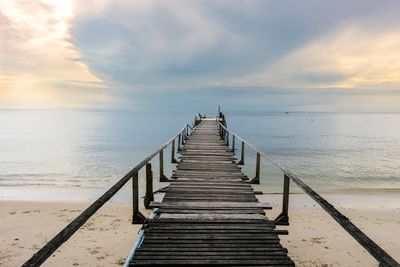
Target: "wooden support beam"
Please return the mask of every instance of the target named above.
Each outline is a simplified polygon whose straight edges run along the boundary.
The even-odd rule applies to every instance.
[[[231,151],[234,152],[235,152],[235,145],[236,137],[233,133],[232,138],[232,147]]]
[[[164,162],[163,149],[161,149],[159,153],[159,181],[162,182],[169,182],[169,180],[164,174]]]
[[[261,157],[259,152],[257,152],[256,157],[256,174],[254,178],[249,182],[252,184],[260,184],[260,159]]]
[[[179,133],[178,138],[178,152],[182,151],[181,150],[181,133]]]
[[[290,183],[290,179],[285,173],[284,178],[283,198],[282,205],[282,211],[274,221],[275,221],[275,224],[280,225],[289,225],[289,218],[288,214],[289,206],[289,201]]]
[[[241,143],[241,158],[239,162],[238,161],[237,165],[244,165],[245,149],[245,143],[243,140]]]
[[[147,163],[146,166],[146,193],[144,199],[144,205],[146,209],[147,209],[151,208],[149,206],[152,201],[154,201],[153,186],[153,175],[151,163]]]
[[[135,172],[132,176],[132,193],[133,191],[132,198],[132,206],[133,210],[132,219],[132,224],[143,224],[146,218],[145,217],[139,210],[139,195],[138,176],[138,172]]]
[[[172,140],[171,149],[171,163],[178,163],[178,162],[175,157],[175,139]]]
[[[181,135],[181,139],[182,143],[180,144],[185,145],[186,138],[185,135],[184,130],[182,130]]]

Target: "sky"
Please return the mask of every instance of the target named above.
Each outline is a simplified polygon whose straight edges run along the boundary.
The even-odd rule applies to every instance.
[[[0,108],[9,108],[168,109],[206,109],[220,105],[230,110],[400,112],[400,1],[344,0],[331,1],[315,0],[294,1],[290,0],[259,0],[247,1],[230,0],[176,1],[86,0],[0,0]]]

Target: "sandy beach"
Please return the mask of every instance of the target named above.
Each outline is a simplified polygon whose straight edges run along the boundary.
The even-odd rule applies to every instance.
[[[289,235],[281,235],[282,245],[288,249],[288,253],[298,266],[378,266],[377,261],[331,217],[315,202],[305,194],[291,194],[290,199],[289,218],[290,226],[278,226],[277,229],[288,229]],[[321,194],[337,209],[387,252],[398,261],[400,260],[400,218],[400,209],[397,195],[390,194],[381,194],[377,192],[362,192],[347,194]],[[275,218],[280,212],[282,194],[260,196],[260,202],[269,202],[273,206],[272,210],[267,212],[267,216],[271,219]]]
[[[96,214],[55,253],[42,266],[119,266],[123,264],[136,239],[140,225],[131,225],[131,208],[129,204],[111,203],[101,208]],[[0,207],[0,227],[1,231],[0,250],[0,266],[19,266],[23,263],[81,212],[89,203],[43,202],[2,201]]]
[[[278,227],[289,230],[289,236],[281,236],[283,245],[287,247],[290,255],[298,266],[377,266],[376,261],[331,218],[321,209],[310,202],[300,205],[298,199],[306,196],[295,196],[293,206],[290,210],[290,227]],[[131,224],[131,208],[129,204],[117,203],[108,203],[91,219],[42,266],[119,266],[123,264],[136,239],[140,226]],[[0,227],[1,231],[0,248],[0,266],[19,266],[83,210],[89,204],[85,203],[6,201],[1,201],[0,210]],[[396,259],[400,260],[399,242],[400,238],[400,209],[339,208],[339,209]],[[266,214],[273,219],[279,211],[277,201],[273,201],[274,209]]]
[[[290,211],[290,227],[278,227],[282,229],[288,229],[289,235],[285,236],[281,236],[283,246],[287,248],[289,252],[289,256],[296,262],[297,266],[378,266],[376,260],[356,241],[328,215],[321,208],[295,208]],[[343,209],[342,212],[348,217],[363,231],[387,252],[398,261],[400,260],[400,253],[399,249],[400,241],[400,210],[395,211],[385,210],[359,209]]]

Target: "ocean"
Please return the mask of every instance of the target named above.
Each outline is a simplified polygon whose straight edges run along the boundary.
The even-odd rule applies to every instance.
[[[194,114],[187,112],[83,110],[26,110],[4,109],[0,111],[0,198],[12,200],[93,200],[153,151],[177,132],[184,124],[193,122]],[[400,190],[400,113],[324,113],[227,111],[226,115],[228,127],[244,138],[301,178],[314,189],[324,194],[354,193],[397,194]],[[282,192],[282,173],[262,157],[261,180],[260,189],[267,193]],[[247,146],[244,171],[250,178],[255,175],[255,153]],[[170,155],[168,150],[164,154],[165,159],[166,175],[170,174],[175,165],[169,164]],[[122,199],[130,199],[129,186],[118,195]],[[157,175],[158,156],[153,163]],[[292,185],[292,192],[302,191]],[[237,142],[237,149],[241,145]]]

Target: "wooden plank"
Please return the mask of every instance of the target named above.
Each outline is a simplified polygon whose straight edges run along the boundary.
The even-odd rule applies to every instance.
[[[265,234],[278,233],[282,230],[275,230],[271,228],[269,230],[268,228],[264,229],[249,229],[251,230],[240,229],[240,231],[237,231],[237,229],[218,229],[212,230],[208,229],[204,230],[199,230],[193,231],[193,229],[180,229],[156,228],[149,228],[145,230],[145,234],[146,233],[148,232],[152,234],[155,233],[163,233],[167,232],[166,230],[168,229],[168,234],[174,233],[175,234],[184,234],[182,233],[197,235],[202,234],[200,235],[207,234],[232,234],[230,233],[236,234],[241,233],[246,234],[250,233]]]
[[[260,260],[209,260],[205,258],[201,259],[191,260],[192,259],[184,260],[180,259],[174,260],[170,259],[168,260],[164,260],[161,262],[158,260],[146,259],[148,260],[136,260],[134,259],[130,265],[133,266],[152,265],[159,265],[157,266],[164,265],[166,266],[171,265],[217,265],[226,265],[230,266],[239,264],[243,266],[247,266],[250,264],[268,266],[277,266],[275,265],[283,266],[287,265],[288,266],[294,266],[294,262],[288,259],[286,260],[264,260],[266,259]]]
[[[238,195],[242,197],[254,197],[255,192],[247,189],[211,189],[199,188],[201,189],[195,188],[169,188],[165,190],[171,195],[181,195],[183,196],[187,194],[192,194],[190,195],[196,194],[204,196],[210,196],[217,195],[221,196],[230,195]]]
[[[207,255],[207,260],[249,260],[285,260],[289,259],[287,255],[232,255]],[[190,260],[195,261],[204,259],[204,256],[200,255],[196,256],[197,255],[181,255],[177,252],[172,255],[134,255],[135,260],[167,260],[171,259],[178,260]]]
[[[240,201],[243,202],[257,202],[257,199],[239,198],[229,197],[231,198],[223,197],[225,198],[207,197],[202,197],[190,196],[192,197],[185,196],[187,197],[164,197],[164,201],[167,202],[184,202],[188,200],[189,199],[193,201],[193,200],[197,200],[203,202],[215,202],[219,201],[224,202],[229,202],[227,201],[236,202]]]
[[[200,208],[198,209],[206,208],[204,209],[211,208],[224,208],[247,209],[255,208],[266,209],[270,209],[271,207],[270,205],[266,204],[257,203],[235,202],[214,202],[216,203],[210,202],[192,202],[188,201],[184,203],[179,202],[177,203],[170,202],[166,203],[158,202],[152,202],[151,201],[150,206],[154,207],[171,208],[189,208],[193,209]]]
[[[201,249],[215,251],[223,249],[236,250],[242,251],[245,250],[262,250],[266,248],[283,248],[279,240],[262,240],[255,242],[251,242],[248,240],[238,240],[242,242],[235,242],[231,240],[216,240],[208,242],[191,242],[179,240],[175,240],[170,242],[167,240],[162,240],[158,241],[154,240],[142,241],[140,248],[153,249],[161,249],[159,248],[168,249],[174,249],[179,250],[183,249],[188,250],[194,250]]]
[[[228,189],[233,188],[231,189],[240,188],[252,188],[251,186],[247,184],[243,184],[242,182],[234,183],[224,183],[222,182],[218,183],[199,181],[187,181],[183,180],[178,183],[171,182],[169,187],[172,188],[172,187],[181,188],[189,187],[194,188],[194,187],[199,188],[216,189],[216,188],[220,189],[221,188]]]
[[[232,209],[228,209],[224,208],[226,209],[218,209],[210,210],[212,209],[207,210],[208,215],[209,214],[260,214],[265,215],[265,212],[261,209],[244,209],[240,210]],[[156,212],[161,213],[166,213],[187,214],[194,214],[192,213],[200,214],[204,214],[205,210],[191,209],[169,209],[161,208]]]
[[[249,240],[274,240],[279,239],[277,235],[273,233],[267,234],[251,234],[245,233],[231,234],[233,233],[225,234],[191,234],[193,233],[187,234],[180,234],[174,233],[173,235],[164,233],[162,236],[158,233],[152,234],[149,232],[147,232],[145,238],[147,241],[152,239],[157,240],[164,240],[162,239],[171,240],[191,240],[189,241],[198,240],[206,240],[206,241],[210,239],[215,240],[244,240],[242,239]]]
[[[204,248],[200,247],[196,248],[178,247],[152,247],[140,248],[136,251],[141,252],[159,252],[157,251],[164,252],[174,251],[185,252],[217,252],[228,253],[233,252],[231,253],[240,252],[256,252],[254,253],[260,252],[264,253],[265,252],[282,252],[287,253],[287,249],[285,248],[280,247],[276,246],[271,246],[269,247],[262,248],[254,247],[220,247]]]
[[[193,245],[202,244],[206,246],[211,246],[212,244],[217,245],[215,244],[220,244],[224,247],[228,244],[245,245],[252,244],[255,246],[259,247],[270,246],[268,245],[272,243],[275,244],[279,244],[279,240],[278,238],[274,239],[267,239],[249,240],[243,239],[245,240],[231,239],[233,240],[219,239],[210,239],[206,240],[202,239],[194,240],[184,240],[186,241],[179,240],[157,239],[146,239],[145,237],[142,244],[160,244],[158,243],[175,245],[178,244],[185,244],[189,247]]]
[[[179,254],[179,255],[184,256],[271,256],[286,256],[287,253],[283,250],[277,251],[250,251],[252,250],[244,251],[222,251],[224,252],[218,251],[157,251],[156,253],[153,251],[146,251],[140,250],[134,255],[139,256],[150,256],[154,255],[161,256],[171,256]]]
[[[264,223],[232,224],[228,224],[206,223],[208,224],[200,223],[183,223],[169,224],[157,223],[157,221],[152,221],[148,226],[149,229],[165,229],[172,230],[170,229],[193,230],[194,232],[201,231],[230,230],[239,230],[239,232],[242,230],[255,230],[260,231],[275,228],[275,225],[270,221],[265,221]]]

